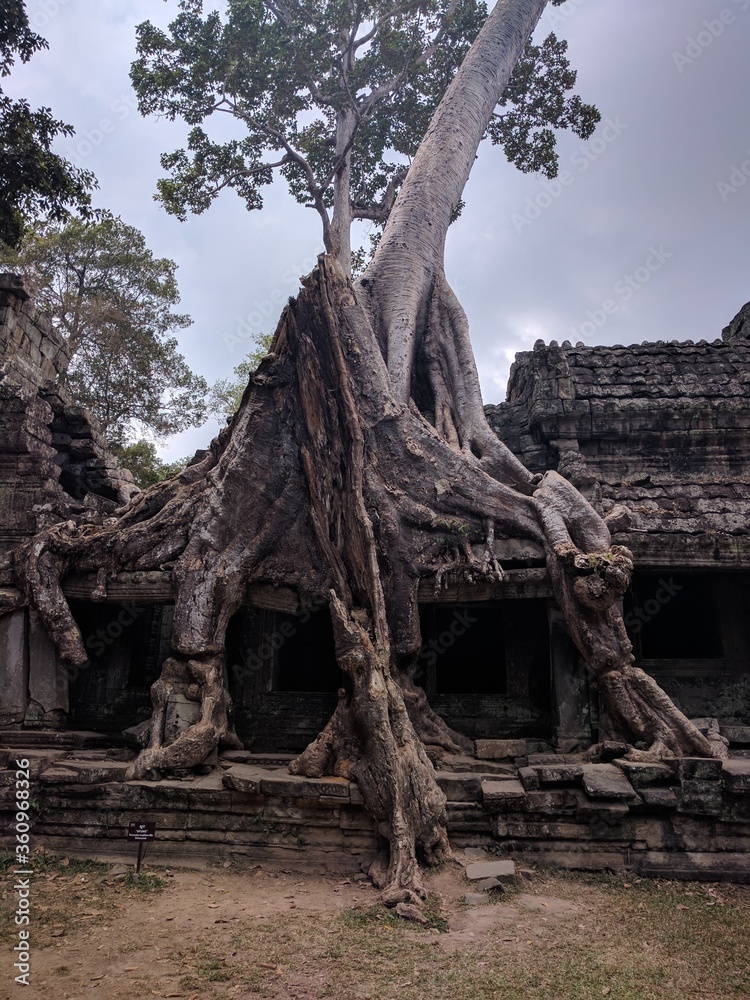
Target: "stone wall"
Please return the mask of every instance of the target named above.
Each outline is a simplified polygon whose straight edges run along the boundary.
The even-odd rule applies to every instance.
[[[138,490],[131,476],[108,451],[106,442],[89,411],[75,404],[58,380],[70,361],[65,342],[48,318],[35,309],[19,276],[0,273],[0,555],[16,547],[46,526],[87,510],[108,511],[127,501]],[[0,725],[24,725],[55,728],[64,726],[69,708],[67,673],[59,668],[55,651],[36,613],[24,607],[0,617]],[[0,570],[0,589],[6,606],[14,606],[13,571],[7,566]]]
[[[107,450],[107,443],[90,413],[76,404],[58,381],[66,369],[70,360],[64,339],[47,317],[35,309],[18,275],[0,273],[0,464],[0,552],[14,547],[43,527],[88,508],[107,510],[127,501],[137,490],[132,477]],[[6,575],[5,584],[13,582]]]
[[[615,539],[631,548],[638,566],[750,569],[750,403],[750,340],[737,334],[728,339],[697,343],[677,341],[595,347],[538,341],[532,352],[519,353],[511,370],[506,403],[486,408],[488,420],[498,435],[533,472],[556,468],[605,512],[618,503],[629,509],[632,524]]]
[[[65,340],[52,325],[49,319],[38,312],[30,298],[23,281],[18,275],[3,272],[0,276],[0,328],[2,332],[0,356],[4,369],[17,384],[24,385],[34,392],[39,386],[54,383],[60,373],[66,370],[70,360]]]
[[[461,771],[447,771],[437,759],[437,780],[447,797],[448,827],[453,846],[492,845],[501,853],[582,870],[625,870],[662,877],[750,882],[750,758],[737,757],[728,761],[683,759],[665,764],[633,764],[623,760],[593,762],[559,755],[530,754],[511,763],[464,758]],[[379,850],[379,841],[356,784],[341,778],[312,779],[288,774],[288,758],[231,751],[220,756],[220,768],[212,774],[157,782],[125,782],[126,750],[0,750],[0,755],[0,805],[3,829],[11,829],[16,758],[26,756],[32,767],[32,845],[67,854],[132,858],[132,847],[124,838],[129,821],[146,819],[156,823],[156,841],[150,848],[151,861],[175,864],[233,858],[284,858],[294,864],[324,861],[337,870],[351,871],[370,862]],[[0,837],[0,849],[10,848],[10,837]]]

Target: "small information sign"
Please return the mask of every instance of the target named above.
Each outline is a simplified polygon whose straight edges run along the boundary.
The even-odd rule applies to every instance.
[[[145,821],[132,821],[128,826],[127,839],[132,841],[141,842],[147,842],[155,839],[155,832],[156,826],[155,822]]]
[[[136,878],[139,877],[143,855],[144,845],[148,842],[155,840],[156,823],[152,821],[143,821],[137,820],[129,823],[127,833],[127,840],[138,842],[138,852],[136,866]]]

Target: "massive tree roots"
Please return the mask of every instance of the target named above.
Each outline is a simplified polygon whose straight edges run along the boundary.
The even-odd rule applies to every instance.
[[[350,683],[327,727],[290,768],[311,777],[334,773],[355,779],[390,851],[382,885],[386,902],[410,904],[425,896],[417,862],[449,856],[445,801],[424,746],[457,752],[470,745],[437,717],[409,675],[421,644],[416,593],[420,579],[462,573],[472,578],[496,578],[502,573],[493,553],[495,536],[534,538],[545,545],[553,587],[574,641],[596,679],[611,725],[634,742],[642,741],[641,755],[722,754],[681,715],[655,683],[636,667],[617,604],[630,579],[631,553],[611,544],[609,528],[568,482],[554,472],[536,480],[495,437],[485,421],[464,315],[441,274],[433,284],[420,312],[410,399],[399,402],[384,356],[385,337],[380,329],[377,281],[355,291],[333,259],[323,257],[298,297],[285,308],[269,354],[252,377],[237,413],[202,460],[175,477],[144,492],[109,519],[60,523],[14,553],[15,570],[29,601],[39,611],[65,662],[84,663],[87,654],[59,582],[67,572],[98,572],[96,598],[105,595],[107,578],[120,570],[171,569],[176,597],[172,654],[153,688],[154,710],[150,745],[132,765],[131,776],[140,777],[199,764],[219,745],[238,745],[231,727],[224,671],[224,642],[228,619],[245,602],[248,585],[260,581],[293,587],[308,599],[329,601],[338,660]],[[200,703],[200,719],[168,746],[163,741],[165,706],[171,693],[182,693]]]

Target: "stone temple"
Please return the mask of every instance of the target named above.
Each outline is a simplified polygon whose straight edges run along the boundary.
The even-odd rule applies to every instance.
[[[533,473],[557,468],[603,513],[620,503],[632,516],[613,540],[633,550],[636,570],[623,607],[638,664],[655,677],[685,715],[728,739],[733,758],[726,762],[683,759],[668,765],[614,764],[623,748],[608,740],[607,722],[554,604],[541,548],[523,540],[495,543],[506,577],[498,584],[447,584],[437,596],[430,582],[421,594],[423,638],[418,677],[433,707],[452,727],[476,741],[477,758],[434,762],[449,800],[449,832],[454,843],[482,843],[493,838],[514,854],[536,854],[572,867],[611,867],[707,878],[750,876],[750,304],[713,341],[658,341],[602,347],[539,342],[512,365],[506,402],[485,408],[493,428]],[[155,784],[122,780],[150,718],[150,687],[168,653],[173,599],[169,572],[121,574],[108,584],[106,600],[93,600],[96,576],[69,575],[63,585],[91,656],[84,668],[62,667],[35,612],[23,609],[0,616],[0,767],[22,751],[31,755],[40,786],[37,842],[104,854],[114,852],[129,817],[158,809],[169,859],[211,852],[304,851],[340,858],[375,850],[376,838],[355,786],[341,779],[305,779],[287,774],[285,763],[320,732],[333,711],[341,680],[326,609],[300,606],[295,592],[255,585],[248,604],[229,624],[228,671],[237,731],[247,748],[206,762],[206,774]],[[11,598],[17,583],[1,556],[49,524],[89,510],[112,511],[138,490],[129,472],[120,468],[91,417],[57,383],[68,362],[62,338],[38,312],[16,275],[0,275],[0,597]],[[176,732],[194,717],[196,704],[175,698],[165,724]],[[586,761],[577,754],[598,741],[605,747],[599,760]],[[0,788],[0,814],[11,809]]]

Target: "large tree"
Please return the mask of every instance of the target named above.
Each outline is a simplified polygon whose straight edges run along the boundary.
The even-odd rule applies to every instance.
[[[121,446],[144,431],[160,439],[205,421],[208,387],[204,379],[193,373],[179,352],[175,332],[191,324],[191,317],[173,311],[180,298],[176,277],[176,265],[171,259],[155,257],[140,231],[109,212],[99,211],[95,220],[74,219],[64,224],[48,220],[28,225],[18,248],[0,248],[0,265],[22,274],[39,307],[46,311],[65,339],[71,360],[61,379],[76,400],[95,414],[109,440]]]
[[[56,137],[73,135],[73,127],[54,118],[50,109],[45,107],[33,110],[26,99],[13,99],[0,90],[0,241],[14,247],[20,242],[26,223],[42,214],[59,221],[69,218],[72,209],[87,215],[90,210],[90,192],[95,183],[94,175],[89,171],[77,168],[51,150]],[[24,63],[28,62],[34,53],[47,46],[47,41],[31,30],[24,0],[6,0],[0,6],[0,77],[7,77],[17,59]]]
[[[187,147],[161,157],[170,176],[159,181],[159,197],[166,209],[179,217],[204,211],[224,188],[234,189],[250,210],[262,207],[263,190],[281,170],[295,199],[317,211],[322,223],[324,246],[349,273],[352,222],[358,219],[384,225],[439,100],[488,14],[482,0],[329,0],[311,6],[278,0],[227,0],[223,17],[216,11],[203,15],[203,0],[180,0],[180,13],[165,33],[147,21],[138,27],[138,57],[130,72],[142,112],[183,120],[190,126]],[[520,169],[556,175],[555,132],[567,128],[586,139],[600,119],[597,110],[569,93],[577,80],[566,57],[567,45],[551,34],[541,45],[528,44],[484,129]],[[227,129],[226,118],[232,118],[244,135],[236,139],[236,128]]]
[[[379,875],[387,904],[416,904],[424,895],[417,852],[428,862],[449,856],[445,803],[424,745],[455,751],[467,743],[431,710],[410,674],[421,646],[416,594],[420,580],[458,573],[475,579],[501,576],[493,545],[497,536],[533,538],[545,547],[550,580],[574,642],[595,678],[612,721],[630,741],[644,741],[650,749],[630,754],[652,759],[671,754],[720,755],[726,751],[703,737],[635,663],[617,602],[628,584],[632,563],[629,551],[613,544],[607,524],[558,473],[534,478],[493,434],[485,421],[466,319],[442,272],[445,238],[484,133],[546,0],[498,0],[442,99],[418,149],[370,266],[354,285],[334,256],[326,254],[282,314],[269,354],[249,381],[240,409],[200,463],[138,496],[115,519],[95,528],[67,523],[50,528],[12,556],[25,596],[41,613],[65,661],[83,663],[87,653],[58,581],[69,569],[98,572],[100,596],[112,571],[171,566],[176,598],[171,656],[154,686],[151,744],[134,762],[130,774],[139,777],[200,762],[217,745],[233,745],[224,660],[226,627],[255,580],[293,587],[308,600],[328,600],[338,661],[350,681],[327,727],[290,768],[306,775],[336,774],[355,779],[389,849],[388,863]],[[167,745],[163,741],[165,703],[173,691],[200,701],[200,720]]]

